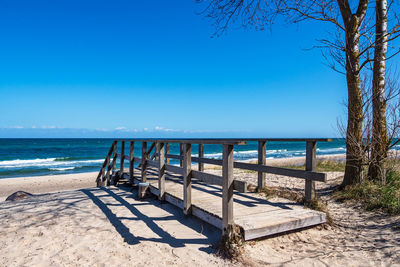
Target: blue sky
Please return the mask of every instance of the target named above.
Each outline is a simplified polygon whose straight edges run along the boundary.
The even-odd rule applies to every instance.
[[[0,101],[0,137],[33,137],[204,136],[327,137],[338,136],[336,120],[344,115],[343,101],[346,97],[345,77],[333,71],[326,66],[319,50],[305,50],[312,46],[320,34],[325,34],[327,25],[316,23],[306,23],[299,25],[276,24],[270,32],[236,28],[217,38],[211,38],[214,30],[209,21],[197,14],[204,7],[192,1],[37,1],[4,0],[0,2]]]

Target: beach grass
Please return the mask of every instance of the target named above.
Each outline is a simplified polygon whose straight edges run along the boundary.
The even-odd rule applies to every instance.
[[[350,186],[347,186],[344,190],[336,192],[335,196],[337,200],[343,202],[347,201],[351,201],[360,203],[367,210],[372,211],[377,210],[381,210],[389,214],[394,215],[400,215],[400,172],[396,170],[392,170],[387,173],[386,180],[384,184],[372,181],[366,180],[359,184]]]
[[[323,172],[344,172],[345,168],[345,161],[333,160],[317,160],[316,169],[316,171]],[[279,167],[294,169],[305,170],[305,164],[298,164],[296,165],[289,165],[281,166]]]

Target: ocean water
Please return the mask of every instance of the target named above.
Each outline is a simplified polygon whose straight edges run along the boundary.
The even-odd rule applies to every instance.
[[[61,174],[99,171],[106,155],[114,139],[0,139],[0,178]],[[267,142],[267,158],[281,158],[305,156],[305,142]],[[340,154],[345,153],[345,143],[344,139],[335,139],[331,142],[317,142],[317,155],[321,155]],[[257,142],[249,142],[245,145],[235,146],[234,151],[234,156],[235,160],[247,160],[256,159],[258,146]],[[204,149],[205,157],[218,159],[222,158],[222,145],[205,145]],[[170,154],[179,154],[179,144],[170,144]],[[135,156],[141,157],[141,143],[135,142]],[[198,146],[193,144],[192,149],[193,156],[197,156],[198,152]],[[129,154],[129,144],[125,144],[125,153]],[[171,164],[175,164],[179,162],[171,160]]]

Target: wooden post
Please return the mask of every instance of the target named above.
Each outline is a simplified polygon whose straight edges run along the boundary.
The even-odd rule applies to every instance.
[[[112,171],[113,173],[116,169],[116,165],[117,153],[117,142],[114,142],[113,153],[113,158],[112,167]]]
[[[107,157],[107,164],[106,162],[107,171],[106,176],[105,183],[103,183],[103,186],[107,186],[109,184],[110,180],[110,173],[111,169],[110,162],[110,157]]]
[[[222,175],[222,221],[223,235],[231,228],[227,226],[234,224],[233,223],[233,164],[233,145],[227,144],[223,144],[223,152]]]
[[[307,141],[306,146],[306,171],[316,171],[316,141]],[[305,199],[307,203],[315,198],[315,182],[309,179],[306,179],[305,184]]]
[[[264,141],[258,141],[258,164],[261,165],[265,165],[266,163],[266,142]],[[260,190],[265,187],[265,174],[266,173],[258,171],[258,190]]]
[[[157,148],[156,150],[158,154],[159,169],[158,167],[159,175],[158,179],[159,195],[159,200],[164,200],[165,198],[165,150],[164,143],[162,142],[157,142],[156,146]]]
[[[141,164],[142,168],[141,175],[142,182],[146,182],[147,180],[146,176],[147,160],[147,142],[142,142],[142,160]]]
[[[183,156],[183,145],[184,144],[180,143],[180,156]],[[180,159],[180,167],[183,167],[183,161],[184,160]]]
[[[185,215],[187,215],[191,214],[191,205],[192,201],[191,194],[192,185],[191,178],[191,144],[187,143],[186,142],[183,146],[183,154],[184,158],[183,163],[183,173],[184,187],[183,185],[184,193],[184,205],[183,210]]]
[[[165,143],[165,151],[166,155],[169,154],[169,143]],[[166,164],[169,164],[170,163],[170,159],[168,158],[166,158]]]
[[[204,156],[204,144],[199,144],[199,151],[198,156],[199,158],[203,158]],[[204,163],[200,162],[198,164],[198,171],[204,171]]]
[[[133,184],[134,182],[134,143],[132,140],[130,143],[130,154],[129,167],[129,171],[130,183]]]
[[[120,157],[121,155],[120,164],[120,177],[122,178],[124,170],[125,150],[124,152],[125,148],[125,141],[121,141],[121,150]]]

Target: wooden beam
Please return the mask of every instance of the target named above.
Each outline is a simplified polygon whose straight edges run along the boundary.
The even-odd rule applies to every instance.
[[[136,139],[118,139],[118,141],[124,140],[125,141],[146,142],[152,142],[177,143],[181,143],[202,144],[224,144],[241,145],[245,145],[246,143],[245,139],[240,139],[242,140],[236,139],[220,139],[216,138],[206,139],[185,139],[187,138],[179,139],[170,139],[160,138],[162,139],[156,138],[139,139],[134,138]]]
[[[258,141],[258,165],[265,165],[266,163],[266,142],[264,141]],[[265,173],[261,171],[258,171],[258,190],[260,190],[265,187]]]
[[[187,215],[191,214],[192,197],[191,196],[192,187],[191,166],[191,144],[183,144],[183,154],[184,158],[183,163],[183,176],[184,184],[183,188],[184,192],[183,191],[184,199],[184,205],[183,210],[185,215]]]
[[[192,170],[192,177],[208,184],[212,184],[222,186],[222,176],[220,176],[203,172]]]
[[[228,227],[233,224],[233,161],[233,145],[223,145],[223,158],[222,175],[223,179],[222,192],[222,219],[223,235],[232,228]]]
[[[203,158],[204,156],[204,144],[199,144],[199,148],[198,149],[199,151],[198,156],[199,158]],[[204,163],[200,162],[198,162],[198,171],[204,171]]]
[[[180,167],[183,167],[183,145],[185,144],[180,143],[180,155],[182,158],[180,160]]]
[[[316,170],[316,142],[314,141],[307,141],[306,146],[306,171],[312,172]],[[306,179],[305,184],[305,200],[308,202],[315,198],[315,183],[314,181],[310,179]]]
[[[110,172],[112,167],[111,166],[110,161],[110,157],[107,157],[107,165],[106,163],[107,168],[106,177],[105,181],[103,181],[103,186],[108,186],[108,184],[110,180]]]
[[[147,180],[146,175],[146,171],[147,163],[146,165],[147,153],[147,142],[142,142],[142,155],[141,168],[142,166],[141,174],[142,182],[146,182]]]
[[[166,170],[174,173],[181,174],[182,176],[183,172],[183,168],[181,167],[172,165],[166,164]]]
[[[110,157],[112,153],[114,148],[114,144],[117,142],[115,141],[114,140],[111,146],[103,163],[98,175],[96,179],[97,186],[102,186],[105,178],[105,170],[107,163],[107,158],[109,158]]]
[[[124,167],[125,153],[125,141],[121,141],[121,152],[120,167],[120,176],[122,176],[124,171]]]
[[[131,184],[133,184],[134,174],[134,143],[132,140],[130,143],[129,165],[129,180]]]
[[[165,198],[165,150],[164,143],[162,142],[158,142],[156,146],[157,146],[157,149],[156,150],[158,154],[158,163],[159,161],[158,170],[159,174],[158,176],[159,200],[164,200]]]
[[[115,171],[116,170],[116,166],[117,152],[117,142],[114,143],[113,152],[113,156],[114,154],[113,158],[112,171]]]
[[[269,173],[279,175],[287,176],[295,178],[310,179],[315,181],[326,182],[326,173],[313,172],[302,170],[291,169],[278,167],[269,166],[249,163],[243,162],[234,162],[234,168],[243,169],[259,172]],[[222,160],[212,159],[206,158],[192,157],[192,162],[200,162],[208,164],[217,165],[222,166]],[[181,157],[177,155],[169,154],[168,153],[167,157],[176,159],[180,159]]]
[[[149,156],[151,152],[156,145],[156,142],[153,142],[147,152],[146,155]]]
[[[324,173],[314,172],[302,170],[291,169],[278,167],[266,166],[261,166],[256,164],[252,164],[243,162],[234,162],[234,166],[235,168],[251,170],[256,172],[260,171],[273,174],[291,177],[295,178],[308,179],[315,181],[326,182],[326,174]]]

